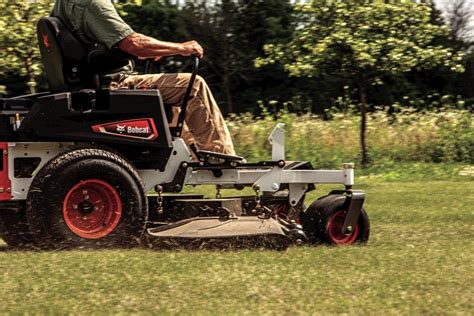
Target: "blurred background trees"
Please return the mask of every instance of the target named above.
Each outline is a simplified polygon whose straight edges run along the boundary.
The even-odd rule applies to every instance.
[[[341,96],[346,95],[358,102],[359,87],[337,72],[319,71],[303,78],[289,77],[281,63],[270,63],[258,70],[254,65],[254,60],[265,57],[264,44],[283,44],[297,41],[302,23],[312,18],[318,37],[323,33],[322,28],[330,32],[334,41],[335,35],[348,30],[348,26],[334,25],[331,21],[342,16],[337,10],[324,11],[337,1],[313,0],[314,11],[304,16],[300,10],[293,10],[295,1],[287,0],[230,0],[210,1],[135,0],[131,1],[116,1],[125,19],[136,30],[160,39],[173,41],[198,40],[206,49],[206,59],[203,65],[203,74],[211,85],[225,113],[252,111],[257,114],[260,110],[259,102],[270,106],[271,112],[287,106],[291,111],[324,114],[326,109],[333,107]],[[466,54],[462,64],[467,71],[463,74],[457,74],[440,62],[429,70],[414,67],[413,71],[396,74],[386,68],[377,75],[386,85],[369,87],[368,111],[378,104],[404,103],[407,98],[426,101],[428,95],[450,95],[466,99],[466,104],[471,105],[474,97],[473,80],[473,32],[472,27],[473,11],[468,0],[453,0],[448,2],[446,13],[442,18],[441,11],[431,4],[432,10],[422,10],[421,15],[430,15],[430,21],[424,21],[411,37],[427,38],[426,30],[432,26],[449,27],[449,31],[437,34],[430,44]],[[16,95],[29,90],[33,82],[39,81],[40,87],[44,79],[40,76],[34,27],[37,20],[48,12],[53,0],[12,2],[0,0],[0,85],[6,86],[7,95]],[[357,0],[342,2],[348,5],[345,13],[350,20],[354,33],[366,37],[358,46],[363,53],[365,40],[368,51],[376,45],[376,36],[385,36],[384,23],[395,23],[400,17],[387,15],[378,17],[376,12],[368,17],[375,21],[380,18],[380,34],[374,29],[369,32],[362,30],[367,26],[364,20],[353,18],[357,13]],[[181,63],[167,60],[157,67],[163,71],[182,70]],[[315,59],[310,63],[323,59],[315,52],[305,58]],[[404,7],[408,4],[384,4],[380,1],[380,6]],[[332,27],[321,24],[321,29],[316,26],[324,21]],[[380,51],[374,58],[379,58],[385,51]],[[329,61],[325,64],[334,64],[337,60]],[[417,107],[423,107],[423,102],[418,102]],[[319,62],[317,69],[324,64]]]
[[[48,14],[52,4],[45,2],[31,3],[27,1],[9,1],[1,0],[0,6],[0,94],[14,94],[26,92],[31,93],[35,93],[37,84],[42,73],[40,60],[39,49],[36,38],[36,26],[35,21]]]
[[[449,30],[446,26],[430,23],[431,9],[428,5],[411,2],[393,3],[375,2],[331,2],[324,0],[315,0],[311,2],[296,6],[295,11],[299,24],[289,42],[275,45],[270,43],[264,46],[268,57],[257,59],[257,66],[267,64],[282,63],[291,76],[309,78],[318,76],[325,77],[332,76],[357,89],[361,116],[360,135],[362,166],[368,165],[369,161],[366,137],[368,103],[373,92],[372,87],[385,84],[383,78],[398,77],[413,70],[430,70],[434,68],[444,67],[456,72],[464,72],[461,62],[463,55],[444,45],[432,43],[435,38],[448,36]]]

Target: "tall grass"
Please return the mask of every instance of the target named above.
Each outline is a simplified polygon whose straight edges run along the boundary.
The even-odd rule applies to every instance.
[[[382,108],[369,114],[367,135],[371,161],[374,166],[390,162],[415,162],[474,163],[474,116],[471,111],[445,108],[437,110],[419,111],[412,108],[403,108],[394,113],[387,109]],[[264,111],[260,118],[249,114],[235,115],[229,118],[228,123],[238,153],[247,157],[248,160],[255,161],[269,159],[271,155],[271,146],[266,139],[277,122],[285,123],[287,160],[308,160],[318,167],[339,167],[342,162],[358,162],[360,154],[359,137],[360,118],[356,112],[330,113],[331,119],[325,119],[311,114],[299,115],[282,110],[276,116]]]

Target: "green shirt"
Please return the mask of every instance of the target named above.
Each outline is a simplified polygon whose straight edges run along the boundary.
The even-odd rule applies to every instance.
[[[119,42],[134,32],[130,26],[126,24],[116,11],[111,0],[56,0],[52,15],[58,17],[65,23],[66,27],[82,41],[90,50],[95,49],[100,49],[105,47],[111,49]]]

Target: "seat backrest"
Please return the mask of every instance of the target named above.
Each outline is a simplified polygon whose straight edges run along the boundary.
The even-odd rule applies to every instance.
[[[127,65],[135,57],[117,49],[112,51],[106,51],[96,50],[88,51],[82,43],[71,33],[60,19],[56,17],[44,17],[39,20],[37,27],[38,38],[42,60],[51,92],[56,93],[70,91],[74,91],[86,88],[93,88],[97,90],[101,90],[100,75],[114,72]]]
[[[56,17],[44,17],[39,20],[37,27],[38,38],[42,60],[51,92],[56,93],[75,90],[81,88],[81,83],[87,75],[87,52],[83,45],[77,39],[66,27],[60,19]]]

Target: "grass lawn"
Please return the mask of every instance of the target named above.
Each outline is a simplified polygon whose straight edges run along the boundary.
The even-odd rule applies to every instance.
[[[365,178],[358,187],[366,190],[368,196],[366,206],[371,220],[372,232],[369,244],[363,247],[293,247],[285,252],[263,251],[243,251],[229,252],[125,250],[39,252],[16,252],[0,246],[0,313],[62,314],[67,313],[92,314],[130,313],[201,314],[330,314],[334,313],[383,315],[388,314],[474,314],[474,183],[471,176],[452,180],[383,181],[379,179]],[[330,186],[321,186],[319,190],[309,196],[308,201],[330,190]]]

